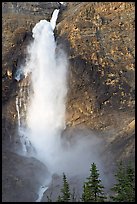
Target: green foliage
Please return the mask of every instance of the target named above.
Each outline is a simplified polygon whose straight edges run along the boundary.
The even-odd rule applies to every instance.
[[[90,185],[89,187],[88,183],[84,183],[83,187],[82,200],[84,202],[90,202],[92,199],[91,198]]]
[[[123,166],[122,162],[121,162],[118,167],[116,174],[116,179],[117,183],[111,189],[114,193],[114,195],[110,197],[109,196],[108,194],[107,198],[104,194],[104,187],[101,183],[101,181],[99,178],[99,171],[97,168],[95,163],[92,163],[91,166],[90,170],[90,174],[83,186],[83,191],[82,195],[81,200],[78,201],[76,197],[75,189],[73,189],[72,195],[70,192],[69,185],[65,174],[63,172],[63,186],[61,189],[61,195],[59,195],[57,201],[55,202],[81,202],[79,201],[86,202],[111,202],[109,201],[118,202],[135,202],[135,176],[134,167],[133,169],[131,165],[126,166],[128,167]],[[48,197],[48,202],[52,202],[51,197],[52,196]]]
[[[134,170],[131,165],[129,165],[126,167],[123,166],[122,162],[121,162],[118,167],[118,169],[115,176],[117,181],[117,182],[111,190],[114,191],[115,195],[111,197],[114,202],[135,202],[135,174]]]
[[[70,198],[71,193],[70,195],[69,185],[67,181],[66,175],[63,173],[63,186],[61,190],[62,196],[58,196],[58,198],[57,202],[69,202]]]
[[[105,198],[103,190],[104,186],[101,184],[101,180],[99,178],[99,174],[95,163],[92,163],[90,171],[90,176],[88,177],[86,182],[85,182],[83,186],[82,201],[85,202],[104,202],[104,200],[106,197]]]

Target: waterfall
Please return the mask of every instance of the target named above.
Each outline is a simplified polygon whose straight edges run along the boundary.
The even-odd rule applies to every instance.
[[[22,146],[22,150],[20,150],[19,148],[18,153],[25,156],[29,156],[30,150],[32,150],[31,142],[29,140],[26,133],[27,127],[26,120],[27,104],[29,100],[29,90],[28,86],[29,86],[26,82],[26,80],[19,83],[19,92],[16,98],[16,108],[17,112],[18,126],[18,132],[20,140]],[[19,79],[18,75],[17,78],[18,79]]]
[[[49,187],[41,186],[39,190],[39,194],[38,192],[39,195],[38,200],[37,198],[36,202],[40,202],[42,199],[44,193],[48,188]]]
[[[91,163],[95,161],[101,172],[103,178],[104,175],[101,157],[103,147],[102,138],[97,136],[89,130],[80,129],[73,132],[67,130],[64,131],[66,127],[65,114],[66,104],[67,88],[68,63],[66,54],[64,52],[57,44],[54,37],[54,30],[59,12],[56,8],[50,21],[42,20],[36,24],[32,30],[32,35],[33,39],[31,43],[28,47],[28,51],[25,66],[21,65],[14,78],[18,81],[19,87],[18,95],[16,98],[16,104],[18,128],[18,133],[22,147],[22,148],[18,153],[28,157],[33,157],[44,163],[51,175],[47,178],[43,178],[43,182],[38,191],[38,196],[36,202],[40,202],[42,200],[44,193],[50,186],[53,174],[62,175],[63,171],[75,182],[75,177],[78,176],[78,183],[83,182],[87,176]],[[68,131],[68,135],[65,133]]]
[[[36,24],[32,31],[34,40],[29,50],[30,59],[27,63],[27,71],[31,72],[31,85],[32,91],[30,97],[30,102],[27,113],[27,123],[29,131],[28,137],[31,142],[32,146],[36,149],[37,154],[36,157],[47,164],[49,168],[53,164],[56,157],[59,146],[61,133],[65,127],[65,101],[67,90],[66,78],[67,70],[67,60],[65,56],[62,52],[58,50],[56,44],[53,31],[55,23],[57,18],[58,10],[55,10],[53,14],[52,18],[50,22],[43,20]]]
[[[18,120],[18,127],[20,130],[20,118],[19,105],[19,100],[17,96],[16,99],[16,107]]]
[[[28,47],[28,53],[25,66],[20,69],[16,76],[16,80],[18,81],[20,90],[16,99],[16,105],[18,120],[18,131],[22,147],[22,154],[30,157],[34,157],[44,163],[52,176],[55,172],[60,176],[64,172],[70,176],[79,176],[80,180],[87,176],[91,162],[96,161],[97,165],[102,169],[99,153],[101,150],[101,139],[99,139],[93,134],[91,138],[91,131],[82,132],[81,129],[79,132],[75,132],[70,139],[61,140],[61,135],[66,127],[65,114],[67,90],[67,81],[68,63],[66,55],[62,49],[57,46],[54,36],[54,31],[59,11],[57,8],[53,13],[50,23],[46,20],[42,20],[36,24],[32,31],[33,40]],[[48,181],[46,177],[38,192],[38,197],[36,201],[37,202],[41,201],[44,193],[48,188],[51,180],[51,176]]]
[[[17,106],[19,134],[22,145],[22,150],[26,156],[32,156],[44,163],[47,167],[51,175],[55,173],[62,175],[62,171],[71,175],[79,175],[87,173],[92,160],[95,161],[98,153],[94,153],[98,151],[95,145],[99,145],[99,141],[94,134],[91,138],[91,132],[83,133],[81,131],[77,133],[70,139],[61,140],[61,136],[66,127],[65,114],[65,109],[67,90],[67,81],[68,63],[66,55],[63,50],[58,47],[55,40],[54,35],[55,24],[58,16],[58,10],[55,10],[50,21],[42,20],[36,24],[32,31],[33,35],[33,41],[28,47],[28,55],[25,66],[21,72],[25,77],[23,80],[19,80],[20,86],[20,92],[17,99]],[[19,105],[19,101],[21,98],[21,105]]]
[[[57,156],[57,152],[60,147],[60,139],[61,133],[65,127],[65,103],[67,91],[67,59],[63,51],[58,48],[55,41],[53,32],[55,28],[56,22],[58,16],[59,10],[56,8],[49,23],[47,20],[42,20],[36,24],[32,31],[33,35],[33,42],[28,47],[28,58],[26,59],[26,63],[23,69],[17,74],[16,79],[18,82],[20,79],[20,74],[24,73],[25,77],[30,76],[29,86],[27,84],[26,89],[22,81],[20,84],[23,84],[20,88],[20,92],[16,100],[16,106],[18,117],[18,130],[20,138],[22,145],[22,151],[26,156],[30,147],[36,150],[30,153],[40,160],[48,165],[49,168],[54,165],[50,164],[56,162]],[[27,94],[27,88],[30,87],[29,93]]]
[[[17,153],[27,156],[31,156],[37,158],[47,166],[51,173],[51,174],[57,170],[54,169],[56,161],[58,164],[58,152],[60,148],[60,139],[61,133],[65,127],[65,103],[67,91],[67,59],[64,52],[58,48],[55,41],[53,32],[55,28],[56,22],[58,16],[59,10],[56,8],[49,23],[47,20],[42,20],[36,24],[32,31],[33,35],[33,41],[28,47],[28,55],[25,66],[21,66],[16,73],[15,78],[19,83],[19,92],[16,98],[16,106],[18,121],[18,132],[20,140],[22,146],[22,150]],[[40,202],[43,196],[44,192],[48,189],[48,185],[51,180],[51,176],[50,178],[45,178],[43,182],[38,191],[38,197],[36,202]],[[22,78],[24,74],[25,78]]]
[[[17,80],[20,85],[20,91],[16,100],[16,104],[18,116],[19,135],[23,146],[25,146],[24,150],[26,155],[33,156],[45,164],[48,168],[51,174],[56,173],[68,172],[73,175],[75,174],[79,175],[87,172],[92,161],[97,160],[99,150],[97,148],[97,144],[100,148],[101,139],[97,137],[89,131],[83,132],[81,130],[69,139],[62,140],[61,136],[66,127],[65,114],[67,90],[68,61],[65,53],[56,43],[54,35],[54,31],[59,11],[56,8],[49,23],[47,20],[41,20],[36,24],[32,30],[33,41],[31,43],[28,47],[28,54],[26,60],[25,66],[21,68],[16,77]]]

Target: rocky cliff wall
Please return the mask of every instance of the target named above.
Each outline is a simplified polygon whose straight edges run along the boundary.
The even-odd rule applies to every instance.
[[[73,124],[85,122],[91,126],[97,128],[103,128],[114,125],[115,129],[122,120],[121,126],[127,115],[134,117],[134,110],[135,100],[134,96],[135,90],[135,65],[135,27],[134,23],[135,17],[134,3],[122,3],[118,2],[108,3],[97,2],[95,3],[83,2],[75,5],[75,3],[70,3],[67,9],[63,12],[57,27],[57,32],[60,37],[68,41],[68,48],[70,63],[70,77],[68,103],[68,123]],[[95,119],[98,118],[98,123]]]
[[[72,127],[83,126],[99,132],[103,135],[105,135],[106,145],[105,153],[109,156],[112,152],[116,161],[121,159],[134,161],[135,145],[135,119],[134,115],[135,111],[135,43],[135,3],[125,2],[66,2],[65,6],[61,8],[61,13],[59,14],[58,23],[55,31],[57,43],[66,50],[69,61],[69,66],[68,89],[66,119],[68,129]],[[4,174],[3,181],[3,201],[12,200],[15,194],[7,195],[8,184],[8,180],[17,185],[22,185],[17,179],[13,169],[14,161],[20,162],[25,162],[25,158],[20,159],[10,151],[16,147],[18,142],[17,129],[17,113],[15,105],[15,99],[18,94],[19,86],[18,82],[14,80],[15,73],[20,66],[24,62],[26,54],[26,48],[28,44],[32,39],[32,35],[31,30],[38,21],[42,19],[50,19],[54,9],[58,8],[58,4],[53,2],[3,2],[2,5],[2,133],[3,155],[3,168],[5,172],[9,167],[9,160],[11,165],[10,169],[12,172],[9,177],[9,173]],[[35,162],[33,161],[29,166],[33,166]],[[22,172],[26,167],[22,165]],[[20,193],[20,190],[15,193]]]
[[[69,126],[84,125],[90,127],[90,128],[104,132],[109,136],[107,138],[110,142],[110,148],[117,152],[116,157],[118,159],[134,158],[135,115],[135,7],[134,3],[126,2],[72,2],[67,4],[67,8],[62,13],[59,17],[59,22],[57,26],[57,34],[59,42],[64,41],[65,47],[69,56],[70,67],[69,82],[69,88],[67,106],[67,125]],[[129,132],[127,127],[132,123],[132,127]]]

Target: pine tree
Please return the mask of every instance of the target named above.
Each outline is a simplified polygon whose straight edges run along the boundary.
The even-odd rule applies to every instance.
[[[95,163],[92,163],[90,171],[90,175],[87,179],[87,181],[85,182],[83,186],[82,201],[85,202],[104,202],[104,200],[106,197],[104,195],[103,188],[105,187],[101,184],[101,180],[99,178],[99,174],[96,166]]]
[[[113,199],[112,200],[116,202],[134,202],[135,200],[135,180],[134,169],[129,165],[126,167],[123,166],[122,162],[120,162],[119,166],[118,164],[118,169],[115,175],[117,183],[115,184],[113,188],[110,189],[114,192],[115,192],[115,195],[110,197]]]
[[[82,200],[84,202],[91,202],[92,200],[91,196],[90,185],[89,186],[88,182],[85,182],[83,186]]]
[[[67,181],[66,175],[63,173],[63,186],[61,190],[62,196],[58,196],[58,201],[56,202],[69,202],[70,198],[71,193],[70,195],[69,185]]]

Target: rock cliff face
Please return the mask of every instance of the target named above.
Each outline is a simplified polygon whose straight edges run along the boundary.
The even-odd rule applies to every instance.
[[[129,159],[134,162],[134,153],[135,117],[134,118],[135,93],[135,7],[134,3],[126,2],[66,2],[65,6],[61,8],[55,32],[57,41],[67,52],[69,63],[68,91],[66,116],[67,128],[75,127],[81,125],[101,132],[107,135],[106,142],[107,140],[106,152],[112,152],[115,156],[115,160],[122,159],[126,160]],[[31,31],[34,26],[39,20],[44,19],[49,20],[55,8],[59,8],[58,2],[3,2],[2,5],[2,131],[3,157],[4,169],[8,169],[8,164],[7,155],[12,164],[14,159],[19,162],[18,158],[12,153],[11,158],[9,151],[12,151],[18,142],[16,129],[17,125],[17,114],[15,104],[15,99],[18,92],[18,83],[14,80],[15,73],[21,64],[23,64],[26,56],[26,48],[28,44],[32,39],[32,35]],[[3,201],[13,201],[9,194],[7,196],[7,186],[6,179],[10,179],[8,173],[2,175],[5,176],[3,184]],[[12,177],[15,177],[13,170]]]
[[[58,35],[67,40],[71,48],[69,57],[70,57],[71,70],[70,77],[70,91],[68,105],[68,113],[70,113],[68,121],[71,125],[77,123],[85,122],[91,126],[97,128],[104,128],[110,126],[116,127],[122,119],[125,120],[125,114],[134,115],[134,87],[135,79],[134,64],[135,52],[134,41],[135,37],[134,26],[134,18],[135,12],[133,3],[94,3],[84,2],[77,5],[70,3],[60,18],[60,22],[57,27]],[[119,113],[119,118],[114,116]],[[98,117],[98,122],[96,121],[96,117]]]
[[[70,67],[68,100],[67,107],[67,126],[73,126],[83,124],[95,130],[109,131],[110,136],[108,137],[112,142],[111,148],[119,152],[117,158],[124,158],[124,154],[120,151],[127,152],[125,156],[126,159],[132,155],[134,158],[134,116],[135,94],[135,23],[135,12],[134,3],[115,2],[111,3],[97,2],[78,2],[76,3],[72,2],[68,4],[66,8],[59,17],[59,22],[57,26],[57,30],[58,42],[63,41],[66,46],[65,48],[69,54]],[[132,124],[132,127],[129,134],[126,128]],[[121,150],[116,146],[121,142]]]

